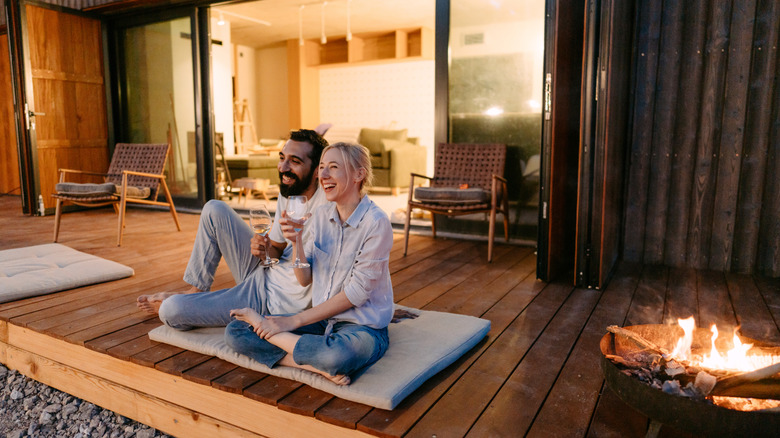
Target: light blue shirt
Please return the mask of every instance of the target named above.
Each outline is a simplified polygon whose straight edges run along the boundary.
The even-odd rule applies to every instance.
[[[286,210],[288,199],[279,195],[273,224],[269,234],[270,239],[279,242],[287,242],[279,263],[269,268],[257,268],[265,270],[265,289],[267,293],[266,303],[269,314],[287,314],[298,313],[311,307],[311,286],[304,287],[300,285],[295,276],[292,259],[292,243],[284,238],[279,222],[282,212]],[[306,202],[306,215],[322,205],[328,203],[323,191],[318,183],[316,193]],[[311,235],[305,228],[303,238],[304,243],[311,239]]]
[[[334,322],[345,321],[380,329],[388,326],[394,313],[393,293],[389,270],[389,256],[393,241],[393,233],[391,223],[385,212],[365,195],[348,219],[342,223],[338,215],[335,203],[329,203],[316,209],[305,224],[314,238],[304,241],[304,250],[312,270],[312,302],[315,307],[343,291],[354,307],[330,319]]]

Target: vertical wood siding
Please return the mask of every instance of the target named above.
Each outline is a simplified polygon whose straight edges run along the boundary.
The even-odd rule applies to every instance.
[[[635,262],[780,276],[780,129],[780,79],[778,75],[778,30],[780,26],[780,7],[776,0],[660,0],[638,3],[635,60],[636,85],[634,91],[633,122],[628,167],[629,172],[626,203],[624,259]]]

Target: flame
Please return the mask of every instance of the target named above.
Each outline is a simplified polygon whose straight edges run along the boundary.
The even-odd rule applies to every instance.
[[[677,344],[671,355],[678,359],[687,361],[692,365],[696,365],[711,369],[742,371],[750,371],[769,366],[780,360],[777,356],[757,354],[747,354],[754,344],[742,343],[735,330],[732,338],[733,348],[722,354],[715,345],[720,333],[714,323],[710,329],[712,333],[710,353],[697,361],[691,351],[694,330],[696,326],[694,316],[684,319],[678,319],[678,323],[684,332],[684,336],[678,339]]]

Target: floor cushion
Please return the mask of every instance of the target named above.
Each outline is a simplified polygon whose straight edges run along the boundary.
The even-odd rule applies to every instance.
[[[317,374],[298,369],[282,366],[271,369],[255,361],[234,352],[224,341],[224,327],[206,328],[187,331],[180,331],[164,325],[149,332],[149,337],[154,341],[166,343],[203,354],[215,356],[240,366],[261,372],[301,382],[344,399],[384,409],[392,409],[428,379],[452,363],[482,340],[490,329],[490,321],[465,315],[431,311],[424,311],[396,306],[419,316],[413,319],[405,319],[389,324],[389,349],[381,359],[358,376],[353,376],[353,382],[346,386],[340,386]]]
[[[124,265],[81,252],[60,244],[45,244],[34,246],[0,251],[0,303],[60,291],[91,284],[115,280],[134,275],[133,269]]]

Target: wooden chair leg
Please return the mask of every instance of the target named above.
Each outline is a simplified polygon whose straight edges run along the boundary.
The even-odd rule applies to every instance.
[[[432,212],[430,212],[431,216],[432,238],[433,237],[435,240],[436,236],[436,228],[435,219],[436,215]]]
[[[119,207],[118,222],[118,235],[117,246],[121,246],[123,238],[124,222],[126,209],[127,181],[127,176],[128,175],[124,174],[120,197]]]
[[[492,261],[493,244],[495,231],[495,225],[496,213],[495,209],[490,212],[489,230],[488,251],[488,263],[491,263]]]
[[[410,228],[411,213],[412,209],[410,204],[407,204],[407,208],[404,229],[404,250],[403,255],[406,256],[408,251],[408,242],[409,238]]]
[[[182,231],[180,225],[173,201],[165,180],[161,180],[161,183],[172,215],[176,226],[178,231]]]
[[[56,199],[55,218],[55,222],[53,242],[58,242],[58,237],[60,226],[61,215],[62,205],[62,200],[58,198]]]

